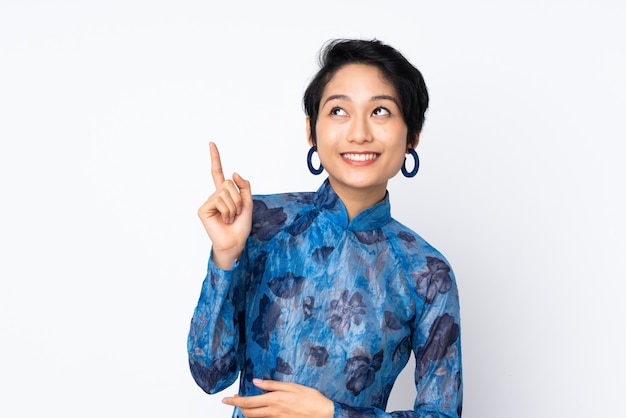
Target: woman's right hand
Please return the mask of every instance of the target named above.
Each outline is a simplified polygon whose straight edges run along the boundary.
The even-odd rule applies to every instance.
[[[253,204],[250,183],[235,172],[232,179],[225,180],[218,149],[216,145],[210,142],[211,170],[215,191],[198,210],[198,214],[212,242],[212,249],[213,263],[219,268],[226,270],[231,269],[234,263],[241,255],[251,230]]]

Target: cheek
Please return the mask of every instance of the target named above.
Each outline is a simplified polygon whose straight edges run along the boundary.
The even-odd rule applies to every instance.
[[[394,145],[394,151],[392,159],[392,165],[399,170],[404,163],[406,157],[407,159],[407,144],[406,137],[403,137],[402,140],[397,141]]]
[[[331,138],[336,135],[340,130],[337,125],[338,124],[334,124],[324,121],[318,121],[316,126],[316,130],[318,137],[322,136]]]
[[[398,155],[396,159],[394,159],[393,167],[394,171],[395,172],[399,171],[404,163],[406,155],[404,152],[402,153],[398,153]]]
[[[393,148],[395,152],[402,155],[406,154],[408,145],[407,140],[407,135],[406,128],[402,130],[397,130],[388,136],[390,139],[389,146]]]
[[[321,124],[318,124],[316,132],[316,141],[318,148],[327,148],[325,149],[333,148],[337,146],[345,136],[336,127],[331,129],[328,125],[325,126]]]
[[[404,123],[391,123],[389,124],[382,124],[377,126],[373,126],[373,132],[379,139],[383,140],[389,144],[389,146],[393,146],[400,145],[406,151],[407,139],[408,131]]]

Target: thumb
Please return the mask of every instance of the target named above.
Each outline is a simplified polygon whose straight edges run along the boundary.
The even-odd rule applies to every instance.
[[[239,190],[242,199],[242,203],[244,208],[252,208],[252,195],[250,183],[248,180],[246,180],[237,173],[233,173],[233,180]]]

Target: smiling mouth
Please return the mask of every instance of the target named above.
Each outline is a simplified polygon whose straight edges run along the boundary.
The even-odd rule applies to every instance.
[[[379,154],[375,153],[367,153],[363,154],[351,153],[343,153],[345,154],[341,154],[343,158],[347,159],[347,160],[359,162],[376,160],[374,159],[378,158]]]

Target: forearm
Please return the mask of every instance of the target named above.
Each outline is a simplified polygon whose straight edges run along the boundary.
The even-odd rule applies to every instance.
[[[187,343],[190,368],[192,375],[200,387],[208,393],[215,393],[229,386],[237,377],[240,363],[239,342],[239,326],[238,315],[235,298],[235,288],[232,284],[233,280],[233,272],[220,270],[214,264],[210,263],[198,303],[193,314]]]

